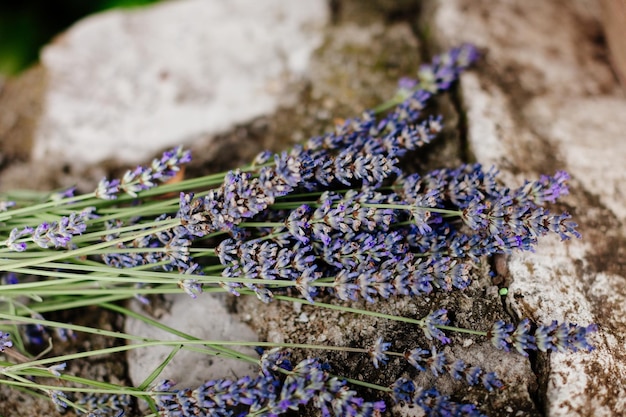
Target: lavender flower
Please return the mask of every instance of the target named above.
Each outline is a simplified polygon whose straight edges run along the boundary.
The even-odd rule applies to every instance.
[[[9,210],[10,208],[15,206],[16,205],[15,201],[7,201],[4,200],[0,201],[0,212],[5,212]]]
[[[441,394],[434,388],[427,389],[417,388],[414,382],[405,378],[398,378],[392,386],[392,398],[397,403],[404,403],[413,404],[419,406],[425,414],[423,415],[435,417],[438,416],[463,417],[485,417],[474,404],[467,404],[452,402],[449,397]]]
[[[12,285],[16,284],[20,281],[19,280],[16,274],[12,272],[8,272],[8,273],[2,275],[0,281],[2,285]]]
[[[173,383],[165,380],[153,388],[153,396],[160,411],[166,415],[176,417],[199,416],[230,416],[236,410],[252,413],[259,412],[263,415],[279,415],[291,410],[298,410],[301,405],[310,404],[321,410],[322,416],[373,416],[385,410],[385,403],[381,401],[367,402],[360,398],[355,391],[349,389],[344,381],[329,376],[320,362],[315,359],[306,359],[291,367],[289,355],[279,350],[274,349],[264,354],[262,360],[263,369],[256,378],[245,377],[235,381],[229,380],[216,380],[208,381],[195,389],[172,390]],[[283,376],[279,369],[287,370],[288,376]]]
[[[99,182],[95,191],[94,192],[96,198],[107,200],[112,200],[116,199],[118,194],[120,190],[120,180],[115,179],[110,181],[106,178],[102,178]]]
[[[560,197],[569,193],[567,182],[570,178],[569,174],[563,171],[558,171],[553,177],[542,175],[538,181],[531,182],[527,182],[516,192],[532,200],[536,204],[541,204],[547,201],[553,203]]]
[[[512,335],[513,341],[513,345],[518,352],[524,356],[528,356],[526,350],[532,350],[536,349],[536,345],[534,343],[535,340],[533,336],[529,334],[531,327],[530,320],[527,318],[521,320],[517,327]]]
[[[152,176],[153,179],[157,179],[162,182],[166,181],[176,175],[180,170],[181,166],[190,162],[191,162],[191,152],[188,150],[184,150],[181,145],[170,150],[165,151],[160,158],[154,158],[151,164]]]
[[[64,392],[56,390],[52,391],[49,391],[48,393],[58,412],[64,412],[64,411],[68,406],[67,400],[67,396]]]
[[[511,331],[512,333],[515,327],[511,323],[506,323],[502,320],[498,320],[493,324],[488,336],[490,338],[492,345],[499,349],[507,351],[511,350],[509,348],[512,344]]]
[[[32,240],[39,246],[43,248],[53,247],[57,248],[61,247],[70,248],[71,242],[73,236],[82,234],[86,230],[87,226],[86,222],[96,216],[92,213],[95,211],[95,207],[88,207],[79,212],[73,212],[68,217],[63,217],[57,222],[53,222],[49,223],[45,222],[36,227],[31,236]]]
[[[435,389],[435,388],[431,388],[426,390],[422,390],[417,393],[413,399],[413,403],[422,408],[427,416],[476,417],[485,417],[474,404],[467,404],[452,402],[449,397],[441,394]]]
[[[202,284],[197,281],[199,280],[193,279],[182,279],[178,281],[178,286],[186,293],[192,298],[197,298],[197,295],[202,293]]]
[[[439,309],[429,314],[423,319],[424,325],[422,328],[427,339],[431,340],[434,338],[439,340],[442,344],[446,344],[450,343],[450,339],[446,337],[444,333],[438,328],[435,326],[443,325],[447,325],[449,322],[446,309]]]
[[[429,371],[436,377],[446,373],[450,374],[455,380],[464,380],[471,386],[481,384],[488,390],[498,389],[504,386],[494,373],[488,373],[478,367],[465,364],[462,360],[458,360],[451,362],[447,355],[442,351],[438,351],[433,345],[430,350],[418,347],[406,352],[404,356],[408,363],[421,372],[425,372]]]
[[[191,155],[190,151],[184,151],[181,145],[171,150],[164,152],[160,158],[155,158],[152,162],[150,167],[145,167],[139,166],[132,170],[127,170],[120,182],[118,179],[110,180],[103,178],[99,183],[95,191],[95,196],[100,199],[113,200],[117,198],[117,195],[121,190],[132,197],[136,197],[138,192],[150,189],[156,185],[155,181],[164,182],[170,179],[179,171],[181,166],[191,161]]]
[[[39,246],[42,248],[47,248],[52,247],[57,248],[62,247],[67,248],[71,248],[71,241],[73,236],[82,234],[86,230],[87,226],[86,222],[96,216],[92,213],[95,211],[95,207],[88,207],[79,212],[74,212],[67,216],[61,217],[60,221],[55,221],[50,223],[46,222],[42,223],[35,228],[25,227],[21,230],[14,228],[10,233],[9,238],[2,243],[14,251],[21,252],[26,250],[27,246],[26,242],[16,242],[21,238],[28,237]]]
[[[404,378],[398,378],[392,386],[392,397],[396,403],[411,403],[413,395],[415,391],[415,386],[414,382],[408,379]]]
[[[375,368],[378,369],[380,364],[386,364],[388,360],[388,356],[383,353],[388,350],[391,345],[392,344],[388,342],[384,342],[382,337],[379,337],[374,344],[368,351],[368,353],[372,361]]]
[[[5,348],[10,348],[14,345],[13,344],[11,340],[10,335],[11,334],[0,331],[0,352],[3,352]]]
[[[275,168],[263,167],[258,178],[252,178],[251,174],[238,171],[232,171],[227,174],[221,187],[211,191],[202,199],[194,199],[192,194],[181,194],[179,211],[177,217],[181,218],[181,224],[187,228],[189,234],[196,236],[203,236],[209,233],[222,230],[232,232],[235,227],[245,219],[250,218],[267,209],[268,206],[274,203],[276,197],[284,195],[292,191],[300,182],[306,180],[302,176],[305,165],[309,163],[307,159],[300,159],[296,156],[285,153],[275,157]]]
[[[472,45],[466,44],[435,57],[431,65],[422,65],[418,75],[420,87],[426,90],[435,92],[447,89],[451,84],[457,78],[459,73],[473,63],[478,57],[478,50]]]
[[[186,227],[176,226],[170,229],[153,234],[139,237],[126,244],[120,243],[115,246],[121,252],[104,254],[100,257],[107,265],[118,268],[130,268],[168,261],[161,267],[167,271],[177,270],[188,275],[200,266],[193,262],[189,252],[192,243]],[[106,222],[105,226],[110,233],[102,237],[106,242],[120,237],[116,230],[124,226],[122,221]],[[123,252],[127,248],[139,249],[144,247],[146,252]],[[161,215],[156,220],[167,220],[169,216]],[[163,250],[155,251],[158,247]]]
[[[99,417],[120,417],[132,406],[132,397],[125,394],[104,394],[88,393],[88,394],[80,396],[76,402],[89,411],[88,416]]]
[[[65,370],[65,369],[67,365],[64,361],[63,363],[58,364],[47,367],[47,370],[52,374],[57,377],[61,377],[61,371]]]
[[[47,328],[40,324],[28,324],[24,327],[23,338],[27,344],[36,345],[43,345],[49,338],[49,333]],[[41,315],[34,316],[39,319],[44,319]]]
[[[317,293],[310,285],[321,275],[316,272],[315,257],[310,246],[302,245],[299,241],[291,247],[281,247],[278,243],[263,241],[250,241],[241,243],[228,239],[220,243],[216,251],[225,268],[222,272],[222,276],[226,278],[233,278],[260,279],[259,284],[246,282],[244,285],[256,293],[262,301],[269,302],[272,298],[272,293],[265,286],[262,280],[267,281],[277,279],[283,279],[295,281],[296,285],[306,298],[312,301],[312,297]],[[233,282],[226,282],[222,284],[232,293],[238,295],[236,288],[240,287],[239,283]]]
[[[8,238],[2,243],[12,250],[18,252],[22,252],[26,250],[27,246],[27,242],[16,242],[20,239],[26,236],[32,235],[34,229],[30,227],[25,227],[20,230],[17,228],[12,229]]]
[[[591,350],[595,349],[588,339],[589,334],[598,331],[597,325],[593,324],[586,327],[571,323],[568,324],[555,321],[548,325],[539,325],[534,331],[528,319],[523,319],[513,332],[513,326],[500,321],[496,322],[488,333],[493,345],[508,352],[513,346],[521,355],[528,356],[526,350],[538,350],[543,352],[554,351],[564,352],[570,350],[575,352],[579,349]]]
[[[49,198],[50,201],[60,201],[64,199],[74,197],[76,189],[76,188],[77,187],[73,186],[66,189],[56,192],[52,193]]]

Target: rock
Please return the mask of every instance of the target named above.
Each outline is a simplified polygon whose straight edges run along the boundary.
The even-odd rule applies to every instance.
[[[17,79],[0,79],[0,142],[1,146],[0,163],[3,166],[16,160],[25,161],[30,158],[33,137],[41,111],[41,98],[45,89],[41,67],[36,67],[27,71]]]
[[[167,148],[183,144],[189,145],[203,138],[223,132],[235,125],[275,111],[279,105],[294,99],[290,87],[306,74],[311,53],[321,42],[321,30],[329,18],[325,1],[317,0],[299,4],[274,0],[261,3],[252,1],[207,2],[200,0],[181,0],[160,3],[153,6],[129,11],[110,11],[83,19],[42,50],[41,63],[47,84],[41,97],[43,110],[35,122],[37,127],[28,140],[33,142],[33,159],[50,170],[83,170],[109,159],[127,165],[145,161]]]
[[[485,58],[476,71],[463,77],[461,85],[462,104],[467,116],[467,140],[478,162],[498,166],[511,186],[520,185],[524,178],[563,169],[571,173],[571,196],[564,200],[583,236],[582,240],[564,244],[556,239],[541,240],[536,254],[514,254],[509,259],[509,292],[507,303],[516,314],[544,324],[556,320],[583,324],[598,323],[600,330],[594,340],[597,349],[590,353],[540,355],[535,364],[542,384],[539,400],[547,416],[612,416],[621,414],[626,407],[626,295],[625,289],[626,217],[626,172],[623,168],[626,152],[624,140],[626,103],[606,59],[605,45],[599,44],[601,27],[594,13],[596,2],[550,2],[432,1],[422,19],[430,24],[433,43],[443,48],[463,42],[473,42],[485,50]]]
[[[160,308],[158,322],[201,340],[254,342],[258,340],[256,333],[230,313],[224,304],[224,298],[209,294],[200,294],[197,299],[191,299],[186,293],[166,296],[166,307]],[[179,387],[195,387],[210,379],[231,378],[238,378],[248,375],[255,375],[258,369],[254,364],[221,356],[214,356],[182,349],[174,357],[159,376],[157,382],[166,379],[175,381]],[[155,346],[131,350],[128,355],[128,373],[135,386],[140,385],[171,353],[175,346]],[[178,340],[182,338],[134,318],[126,318],[125,330],[130,334],[158,340]],[[257,355],[251,347],[246,348],[234,347],[238,351],[257,358]],[[142,311],[138,302],[133,302],[133,309],[138,313],[151,316]]]
[[[626,22],[626,1],[622,0],[602,0],[604,27],[608,45],[611,51],[611,59],[617,74],[619,76],[623,86],[626,86],[626,40],[624,29]]]

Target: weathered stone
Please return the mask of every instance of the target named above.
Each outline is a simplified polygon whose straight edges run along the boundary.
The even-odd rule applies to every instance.
[[[159,323],[202,340],[210,340],[253,342],[258,340],[257,335],[245,324],[239,321],[228,310],[224,303],[224,298],[209,294],[199,295],[197,299],[191,299],[186,293],[166,296],[165,305],[158,314]],[[258,367],[244,361],[182,349],[178,351],[159,376],[158,380],[168,379],[176,382],[179,387],[197,387],[208,379],[237,378],[258,373]],[[128,355],[128,375],[136,386],[142,383],[168,356],[176,346],[153,346],[131,350]],[[178,336],[134,318],[126,318],[125,329],[128,333],[150,339],[165,340],[181,340]],[[250,355],[257,356],[251,347],[234,347],[234,350]],[[133,302],[133,308],[137,313],[150,315],[141,311],[139,302]],[[212,350],[209,346],[208,351]]]
[[[617,74],[621,79],[622,85],[626,87],[626,32],[624,28],[626,25],[626,0],[602,0],[604,28],[608,44],[610,48],[611,56],[614,67]]]
[[[542,2],[442,1],[430,3],[430,12],[422,17],[430,26],[433,43],[445,47],[463,42],[472,42],[485,49],[485,58],[474,73],[464,76],[461,85],[462,101],[468,120],[467,139],[478,162],[498,166],[511,186],[519,185],[524,178],[563,169],[572,175],[571,196],[563,201],[580,225],[582,240],[564,244],[554,239],[542,240],[535,254],[516,254],[509,257],[508,302],[515,315],[529,317],[538,322],[565,321],[583,324],[598,323],[600,330],[594,341],[597,349],[590,353],[540,355],[535,364],[543,387],[539,399],[547,416],[619,416],[626,407],[626,338],[625,307],[626,195],[624,191],[626,150],[624,139],[626,103],[606,61],[605,45],[599,44],[601,26],[592,12],[597,8],[596,2]]]
[[[32,138],[36,129],[38,119],[41,112],[41,97],[44,91],[44,83],[42,70],[39,66],[27,71],[17,79],[0,79],[0,143],[1,147],[0,166],[16,160],[24,161],[29,159],[32,146]]]
[[[223,132],[235,125],[275,111],[277,107],[293,98],[290,86],[306,73],[311,52],[321,42],[321,31],[329,16],[324,0],[309,1],[301,4],[276,0],[261,2],[248,1],[210,2],[194,0],[181,0],[160,3],[148,8],[130,11],[113,11],[94,15],[79,22],[43,49],[41,59],[46,86],[41,98],[43,112],[33,123],[36,130],[23,139],[33,142],[33,159],[49,171],[65,170],[84,171],[91,165],[111,159],[117,163],[130,164],[146,160],[163,149],[181,144],[190,144],[202,138]]]

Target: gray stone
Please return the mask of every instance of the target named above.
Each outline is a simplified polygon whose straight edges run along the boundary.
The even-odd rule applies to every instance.
[[[540,394],[547,416],[619,416],[626,407],[626,316],[625,269],[626,215],[625,162],[626,102],[606,60],[604,46],[597,43],[601,29],[595,15],[596,2],[441,1],[429,3],[431,12],[422,17],[430,26],[434,43],[444,47],[462,42],[472,42],[485,49],[485,57],[476,71],[463,77],[461,85],[462,102],[468,119],[467,138],[476,159],[481,163],[498,166],[511,186],[519,185],[527,177],[562,169],[572,174],[571,195],[563,201],[571,212],[583,236],[582,240],[563,243],[554,238],[542,240],[536,253],[516,254],[509,258],[509,294],[506,301],[514,313],[544,323],[556,320],[583,324],[598,323],[601,331],[592,339],[597,349],[591,353],[553,354],[539,358],[536,364],[543,388]]]
[[[235,125],[272,112],[287,99],[288,86],[306,73],[311,52],[321,42],[321,30],[327,21],[328,13],[324,0],[297,3],[275,0],[260,2],[243,0],[227,1],[180,0],[162,3],[134,11],[113,11],[92,16],[79,22],[43,50],[41,60],[49,81],[44,100],[45,105],[34,140],[33,158],[38,161],[62,161],[78,167],[113,159],[127,164],[147,160],[163,148],[190,143],[201,137],[222,132]]]
[[[258,340],[256,333],[234,315],[230,313],[224,304],[224,298],[209,294],[200,294],[197,299],[191,299],[187,294],[167,295],[164,307],[159,308],[158,322],[201,340],[214,341],[230,341],[253,342]],[[157,380],[169,379],[175,381],[180,388],[195,387],[210,379],[231,378],[238,378],[248,375],[255,375],[258,371],[258,367],[248,362],[227,358],[222,355],[213,356],[209,354],[182,349],[178,351],[172,360],[163,370]],[[127,356],[129,375],[135,386],[140,385],[171,353],[175,346],[154,346],[130,350]],[[178,336],[134,318],[126,318],[125,329],[127,333],[147,338],[161,340],[183,340]],[[256,357],[257,356],[252,347],[233,347],[234,350]],[[139,302],[133,302],[132,307],[138,313],[149,315],[141,310]]]

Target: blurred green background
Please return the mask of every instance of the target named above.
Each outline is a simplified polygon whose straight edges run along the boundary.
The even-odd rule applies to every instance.
[[[53,37],[83,17],[99,11],[115,8],[125,8],[136,7],[158,2],[160,0],[15,0],[0,2],[0,75],[7,76],[16,75],[37,61],[41,47],[48,43]]]

